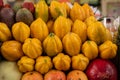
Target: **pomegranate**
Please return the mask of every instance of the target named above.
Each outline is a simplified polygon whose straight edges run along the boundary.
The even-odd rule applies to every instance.
[[[117,71],[115,66],[111,61],[103,59],[95,59],[97,60],[93,60],[89,65],[86,71],[86,75],[87,75],[89,80],[117,80]]]
[[[45,80],[66,80],[66,76],[62,71],[56,70],[50,70],[49,72],[45,74],[44,79]]]

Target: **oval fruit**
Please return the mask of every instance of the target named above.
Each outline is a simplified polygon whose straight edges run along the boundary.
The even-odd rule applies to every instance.
[[[23,56],[22,45],[20,42],[13,40],[12,41],[8,41],[4,42],[3,43],[1,47],[1,52],[4,58],[10,61],[15,61],[22,57]]]
[[[33,71],[32,72],[28,72],[24,74],[21,78],[21,80],[43,80],[43,78],[42,74],[38,73],[40,72]]]
[[[66,76],[62,71],[56,70],[50,70],[49,72],[45,74],[44,79],[45,80],[66,80]]]
[[[83,72],[79,70],[72,70],[74,71],[70,71],[67,76],[67,80],[88,80],[87,75]]]

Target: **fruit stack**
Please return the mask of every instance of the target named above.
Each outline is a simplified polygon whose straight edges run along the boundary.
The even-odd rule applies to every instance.
[[[1,5],[0,16],[0,39],[1,43],[0,52],[1,50],[0,56],[5,58],[0,61],[0,80],[117,80],[117,70],[115,65],[111,61],[111,59],[115,58],[117,53],[117,45],[112,42],[112,37],[110,33],[100,21],[97,21],[92,10],[88,4],[81,5],[75,2],[72,7],[69,7],[67,3],[61,3],[56,1],[52,1],[49,6],[48,6],[44,0],[40,0],[38,3],[34,4],[30,2],[25,2],[19,6],[15,5],[14,7],[6,6]]]

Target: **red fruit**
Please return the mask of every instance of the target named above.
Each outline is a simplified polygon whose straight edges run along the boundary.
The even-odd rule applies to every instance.
[[[45,74],[44,79],[45,80],[66,80],[66,76],[62,71],[56,70],[53,70],[49,71],[49,72]]]
[[[100,59],[95,59],[97,60],[93,60],[93,62],[91,62],[86,71],[86,75],[87,75],[89,80],[117,80],[117,72],[116,68],[114,64],[108,60]]]
[[[3,1],[4,0],[0,0],[0,8],[2,8],[4,4]]]
[[[35,8],[33,3],[31,2],[24,2],[22,6],[23,8],[27,8],[30,12],[34,13]]]
[[[12,8],[11,7],[9,4],[5,4],[4,7],[8,8]]]

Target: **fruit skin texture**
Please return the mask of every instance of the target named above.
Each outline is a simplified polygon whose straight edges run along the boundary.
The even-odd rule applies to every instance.
[[[102,43],[106,40],[106,29],[102,23],[98,21],[97,21],[93,23],[88,26],[87,30],[87,34],[89,39],[96,42],[98,45]]]
[[[76,2],[75,2],[71,10],[70,11],[70,17],[74,22],[76,19],[83,20],[81,21],[85,20],[86,17],[85,12],[81,5],[80,5]]]
[[[106,29],[106,40],[105,41],[109,40],[112,41],[113,39],[112,40],[112,35],[108,29]]]
[[[94,16],[94,13],[91,8],[86,2],[83,6],[82,6],[85,12],[86,18],[91,17],[89,16]]]
[[[87,75],[83,72],[79,70],[74,70],[70,71],[67,75],[67,80],[88,80]]]
[[[91,17],[86,18],[85,22],[87,26],[89,26],[93,23],[97,21],[97,19],[93,16],[89,16]]]
[[[15,22],[15,18],[14,20],[15,13],[12,8],[4,7],[6,8],[2,8],[0,11],[0,21],[6,23],[9,28],[11,29],[12,26]]]
[[[87,75],[89,80],[118,80],[117,77],[117,70],[114,64],[110,61],[106,59],[96,59],[92,61],[89,65],[86,70],[86,75]]]
[[[71,27],[72,23],[71,25],[70,20],[62,16],[60,16],[55,20],[54,25],[54,26],[53,30],[56,35],[61,39],[69,32],[71,31]]]
[[[53,65],[50,57],[46,56],[41,56],[36,59],[35,70],[41,73],[41,74],[45,74],[46,73],[51,69],[52,69]]]
[[[40,18],[45,22],[49,21],[48,20],[49,14],[48,10],[48,6],[44,0],[39,1],[36,5],[35,10],[35,15],[36,19],[39,18]]]
[[[36,38],[27,38],[23,44],[22,49],[25,55],[26,55],[31,58],[35,58],[34,59],[41,55],[42,55],[42,46],[41,41],[40,41]]]
[[[35,22],[34,20],[30,26],[31,36],[31,37],[39,39],[42,43],[43,41],[46,37],[47,37],[49,33],[46,23],[40,18],[36,19]]]
[[[86,69],[89,63],[89,59],[82,54],[79,54],[75,56],[72,56],[72,68],[75,69],[83,71]]]
[[[65,51],[68,55],[73,56],[79,54],[79,53],[81,49],[81,45],[82,43],[80,37],[76,34],[72,32],[67,33],[65,36],[64,36],[62,40],[63,46],[63,47]]]
[[[32,72],[28,72],[23,75],[21,79],[22,80],[43,80],[43,77],[39,72],[35,71],[30,71]]]
[[[22,75],[22,74],[19,70],[17,65],[16,62],[7,61],[4,61],[0,62],[0,80],[20,80]]]
[[[49,20],[47,23],[47,25],[49,32],[53,32],[54,21],[53,20]]]
[[[34,4],[31,2],[24,2],[22,6],[22,7],[27,9],[32,13],[34,13],[35,9]]]
[[[48,56],[52,57],[58,54],[58,53],[62,52],[63,48],[61,40],[60,41],[59,37],[57,37],[54,33],[50,33],[45,39],[43,42],[43,46],[44,50]]]
[[[60,2],[53,0],[50,5],[50,13],[53,18],[54,19],[55,19],[60,16],[67,17],[67,13],[66,9]]]
[[[13,37],[12,36],[10,30],[8,27],[5,23],[0,22],[0,41],[3,41],[1,42],[9,40]]]
[[[83,45],[82,46],[82,53],[87,57],[88,57],[89,60],[95,59],[98,55],[98,48],[97,44],[93,41],[85,41]]]
[[[77,19],[77,21],[76,19],[72,27],[72,32],[76,33],[77,34],[78,34],[82,41],[82,43],[86,41],[87,37],[87,27],[85,23],[80,20]]]
[[[67,55],[64,55],[64,53],[59,53],[58,55],[53,58],[53,62],[55,67],[57,70],[61,70],[66,71],[70,69],[71,58]]]
[[[117,45],[113,43],[114,42],[107,40],[109,41],[106,41],[102,44],[99,46],[100,57],[104,59],[110,59],[114,58],[117,54]]]
[[[61,72],[63,71],[55,70],[50,70],[49,72],[45,74],[44,79],[45,80],[66,80],[66,76],[65,73]]]
[[[19,22],[15,23],[12,27],[12,32],[13,36],[15,39],[16,40],[22,42],[26,41],[24,40],[28,38],[29,38],[30,34],[30,29],[28,25],[23,22]]]
[[[16,61],[23,56],[22,45],[20,42],[13,40],[9,41],[7,41],[3,42],[2,46],[1,47],[1,52],[4,58],[8,60],[9,61]]]
[[[20,57],[22,58],[17,62],[20,72],[24,72],[33,71],[34,70],[34,66],[35,62],[34,59],[30,58],[26,56],[22,56],[24,57]]]
[[[16,21],[19,22],[23,22],[28,25],[30,25],[33,21],[34,20],[33,17],[32,13],[27,9],[26,8],[22,8],[18,10],[16,14]]]

